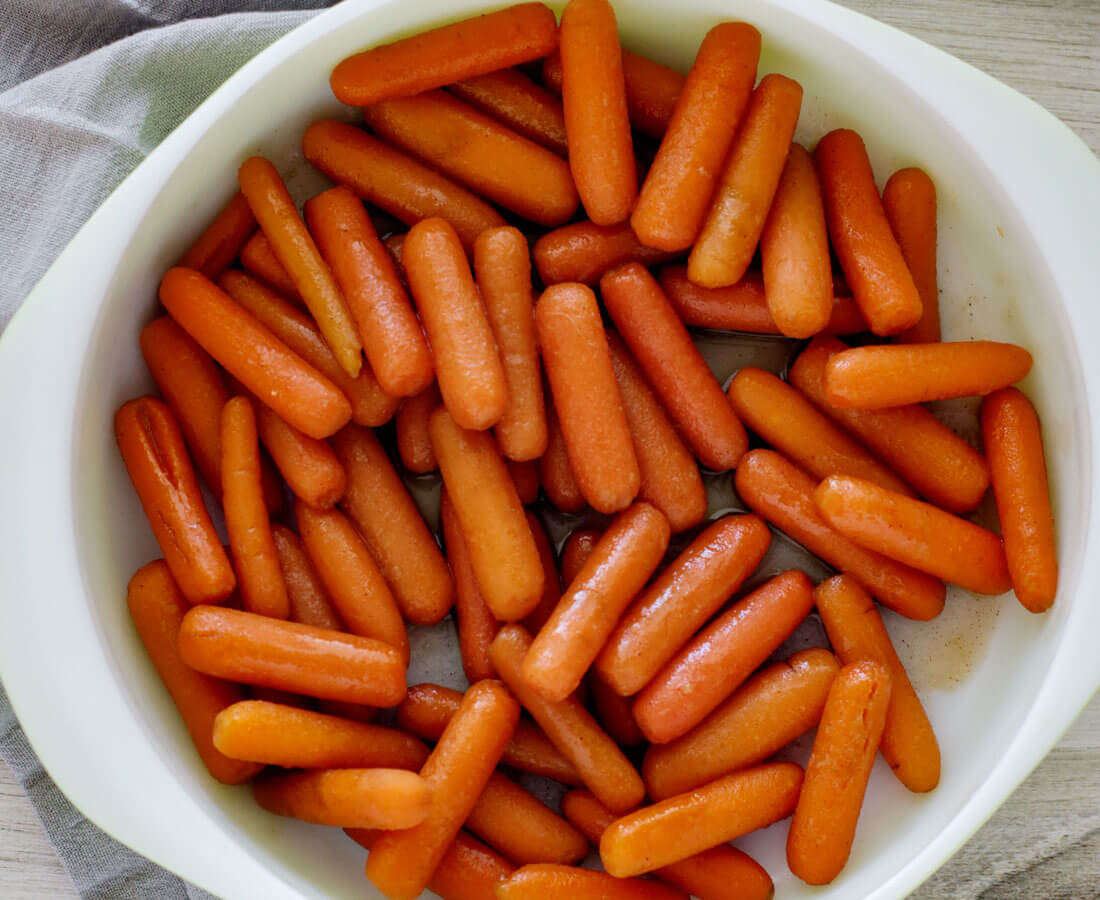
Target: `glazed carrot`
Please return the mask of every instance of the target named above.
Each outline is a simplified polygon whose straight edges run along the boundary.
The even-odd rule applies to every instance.
[[[262,231],[257,231],[246,243],[240,253],[240,261],[242,268],[252,276],[279,293],[283,297],[300,306],[304,305],[294,283],[285,269],[275,256],[271,243]]]
[[[927,792],[936,787],[940,776],[940,753],[936,736],[872,599],[858,582],[850,576],[840,575],[826,580],[815,589],[815,602],[831,644],[843,664],[848,665],[865,660],[880,664],[890,672],[892,688],[880,750],[899,780],[912,792]]]
[[[257,222],[243,194],[237,192],[177,262],[179,266],[198,270],[207,277],[213,280],[232,264],[247,241],[257,229]]]
[[[410,226],[423,219],[437,216],[446,219],[456,230],[465,249],[471,251],[476,237],[482,230],[506,224],[502,217],[487,203],[428,167],[349,124],[328,120],[322,120],[309,125],[303,138],[303,151],[306,159],[335,182],[348,186],[365,200]]]
[[[162,560],[157,560],[139,569],[130,580],[127,590],[127,604],[136,629],[152,663],[174,703],[206,768],[215,779],[224,784],[238,784],[254,776],[262,767],[253,763],[237,761],[222,754],[213,743],[212,734],[216,717],[222,710],[242,700],[243,694],[237,685],[196,672],[181,659],[176,640],[180,625],[189,605],[173,579],[167,564]]]
[[[555,153],[524,137],[444,91],[429,91],[418,95],[386,100],[364,108],[363,114],[372,131],[388,142],[420,159],[481,196],[532,221],[545,226],[561,225],[574,215],[579,202],[568,163]]]
[[[367,768],[346,768],[297,773],[266,775],[253,782],[253,795],[258,804],[269,812],[321,825],[387,829],[409,828],[423,823],[431,807],[430,789],[425,779],[415,773],[397,769]]]
[[[304,205],[306,221],[324,259],[330,267],[355,323],[368,361],[383,390],[391,396],[409,396],[424,390],[433,380],[432,355],[389,253],[384,248],[362,203],[349,188],[338,186],[315,196]]]
[[[222,465],[222,499],[231,553],[244,608],[251,612],[283,619],[289,617],[289,601],[270,528],[269,514],[263,501],[259,447],[255,411],[248,397],[237,396],[227,401],[221,416]]]
[[[501,629],[490,649],[490,658],[499,675],[534,718],[560,753],[574,766],[584,784],[610,809],[620,812],[634,808],[642,801],[645,791],[641,779],[629,761],[573,695],[557,703],[547,702],[527,685],[522,675],[523,660],[531,645],[531,637],[521,626],[511,625]]]
[[[616,518],[605,532],[549,619],[536,636],[524,660],[522,673],[525,683],[551,703],[563,700],[575,691],[627,607],[644,586],[663,559],[671,533],[668,521],[660,511],[646,503],[635,503]]]
[[[772,896],[773,884],[766,871],[747,854],[730,846],[720,845],[656,871],[659,879],[702,900],[767,900]],[[587,790],[572,790],[565,794],[561,802],[562,812],[568,820],[581,830],[592,844],[598,846],[603,833],[615,820],[615,815],[602,806]]]
[[[941,340],[936,251],[937,235],[937,201],[935,185],[926,173],[918,168],[905,168],[894,173],[884,187],[882,197],[884,211],[922,302],[922,315],[917,323],[896,336],[899,343],[933,343]]]
[[[621,50],[615,13],[607,0],[570,0],[562,14],[560,26],[560,50],[562,62],[562,95],[567,134],[570,169],[588,218],[596,224],[609,225],[624,221],[629,217],[637,195],[637,177],[625,88]]]
[[[852,130],[838,129],[827,134],[818,144],[814,154],[822,190],[831,242],[855,298],[874,333],[880,335],[898,334],[914,326],[922,317],[922,301],[884,212],[865,147],[859,135]]]
[[[705,467],[718,471],[734,468],[748,447],[744,429],[723,394],[721,388],[680,319],[651,274],[638,263],[630,263],[603,276],[601,286],[603,301],[624,340],[685,440]]]
[[[782,174],[801,107],[802,89],[799,83],[776,73],[764,77],[753,93],[716,190],[712,204],[689,258],[688,273],[693,282],[708,287],[733,285],[745,275],[758,244]]]
[[[629,262],[638,262],[644,265],[652,265],[672,259],[675,254],[647,247],[640,242],[628,223],[597,225],[587,220],[563,226],[543,235],[535,242],[533,249],[534,262],[540,277],[545,285],[567,282],[579,282],[594,286],[606,271]]]
[[[539,493],[539,483],[538,460],[522,461],[522,462],[503,457],[507,469],[516,487],[517,493],[523,505],[527,505],[534,502],[537,498]]]
[[[406,629],[396,602],[378,566],[351,521],[337,509],[316,510],[300,502],[296,506],[296,515],[303,544],[319,575],[340,617],[351,633],[376,639],[396,648],[407,665],[410,651]]]
[[[450,84],[448,90],[475,108],[491,116],[521,135],[562,156],[568,153],[563,109],[560,100],[516,69],[507,68]]]
[[[1058,579],[1057,552],[1043,444],[1038,416],[1030,401],[1015,388],[1006,388],[992,394],[983,401],[981,412],[982,434],[989,460],[1008,568],[1017,598],[1030,612],[1043,612],[1055,601]]]
[[[828,326],[834,305],[832,272],[824,207],[819,183],[811,155],[798,143],[791,145],[760,239],[762,270],[768,308],[781,332],[790,337],[805,338],[821,332]]]
[[[534,634],[542,628],[555,610],[561,598],[561,583],[554,552],[542,521],[532,511],[526,510],[526,518],[537,548],[544,576],[542,594],[537,606],[523,621],[524,627]]]
[[[687,895],[683,892],[656,882],[639,879],[618,879],[599,871],[554,864],[532,864],[520,868],[496,887],[496,900],[545,900],[552,897],[567,897],[573,900],[687,900]]]
[[[307,505],[317,508],[329,508],[338,501],[346,488],[346,475],[337,457],[327,443],[311,438],[283,421],[275,412],[260,403],[255,411],[260,438],[294,494]]]
[[[759,766],[726,776],[697,790],[676,796],[624,816],[613,823],[604,833],[600,842],[600,856],[605,869],[617,878],[624,878],[662,868],[785,818],[794,810],[803,778],[802,768],[792,762],[778,762]]]
[[[735,487],[738,495],[749,508],[836,569],[853,575],[884,605],[905,617],[923,620],[934,618],[942,611],[945,600],[945,586],[936,579],[854,543],[827,523],[814,505],[815,480],[776,452],[760,449],[747,454],[735,476]]]
[[[406,233],[402,232],[398,232],[388,236],[382,242],[394,263],[398,276],[403,284],[407,289],[407,283],[404,272],[403,263],[403,249]]]
[[[546,404],[548,436],[547,449],[538,462],[539,480],[548,498],[557,509],[563,512],[576,512],[585,507],[586,502],[569,459],[559,419],[551,398]]]
[[[733,378],[727,390],[729,401],[743,422],[770,445],[814,476],[820,479],[832,474],[842,474],[860,477],[897,492],[912,496],[913,492],[906,484],[812,405],[799,391],[769,372],[751,366],[742,368]]]
[[[963,341],[944,343],[866,346],[845,350],[830,358],[825,374],[824,397],[829,404],[843,408],[876,409],[965,396],[984,395],[1013,384],[1026,376],[1032,367],[1032,355],[1020,346],[989,341]]]
[[[320,628],[342,631],[344,627],[330,600],[322,582],[298,535],[285,526],[273,523],[271,527],[272,535],[288,595],[291,621]]]
[[[250,313],[236,303],[213,283],[194,270],[176,268],[169,270],[160,283],[160,299],[174,319],[217,361],[263,402],[271,407],[286,421],[315,438],[327,437],[345,424],[351,417],[350,403],[333,382],[293,351]]]
[[[348,476],[348,484],[341,506],[355,523],[366,545],[385,577],[405,619],[414,624],[427,625],[440,621],[452,607],[454,588],[450,573],[437,544],[403,482],[372,431],[350,426],[336,436],[332,442]]]
[[[313,696],[379,706],[393,706],[405,696],[404,665],[399,651],[380,641],[230,609],[199,606],[186,615],[179,631],[179,652],[183,661],[198,671],[226,679]]]
[[[726,287],[708,288],[696,285],[688,279],[686,267],[674,265],[664,267],[659,274],[660,285],[681,319],[687,326],[772,335],[780,335],[781,331],[768,307],[765,289],[760,274],[750,270],[738,283]],[[852,297],[837,297],[832,302],[829,321],[823,331],[828,334],[854,334],[867,330],[867,325]]]
[[[557,45],[557,28],[552,10],[540,3],[522,3],[484,15],[465,19],[361,52],[345,59],[332,72],[330,83],[337,100],[353,106],[366,106],[387,98],[408,96],[546,56]]]
[[[591,672],[586,683],[592,699],[593,714],[599,724],[619,746],[635,746],[645,742],[645,738],[634,717],[632,707],[632,699],[623,697],[616,693],[598,672]]]
[[[704,721],[689,733],[670,743],[652,747],[647,751],[643,766],[643,774],[650,796],[657,801],[695,789],[725,775],[763,762],[774,753],[814,727],[819,719],[830,686],[840,666],[833,654],[821,648],[811,648],[758,671]]]
[[[580,785],[580,779],[572,764],[565,759],[537,726],[521,719],[501,758],[501,763],[519,771],[542,775],[569,785]],[[459,691],[433,684],[421,684],[410,687],[406,698],[397,709],[397,721],[401,728],[427,740],[438,740],[461,703],[462,695]]]
[[[638,597],[623,616],[596,661],[596,669],[620,695],[629,696],[641,690],[720,607],[756,568],[770,544],[771,535],[763,521],[752,515],[725,516],[703,531]]]
[[[486,433],[461,429],[446,409],[438,409],[430,416],[429,429],[442,476],[466,542],[474,575],[490,611],[499,621],[515,621],[528,615],[540,601],[543,584],[543,571],[537,549],[513,483],[491,436]]]
[[[616,512],[629,504],[639,490],[640,476],[627,419],[611,362],[605,333],[596,299],[591,289],[579,284],[563,284],[550,287],[543,294],[535,307],[535,319],[542,356],[572,470],[587,502],[600,512]]]
[[[680,532],[698,525],[706,513],[707,497],[695,459],[682,440],[654,392],[618,334],[608,333],[608,343],[612,363],[627,419],[640,472],[639,498],[650,502],[665,514],[673,532]]]
[[[890,670],[877,663],[866,661],[845,666],[838,674],[830,690],[820,722],[787,840],[788,863],[793,873],[808,884],[828,884],[840,873],[848,859],[867,783],[886,720],[891,694]]]
[[[571,534],[564,545],[561,557],[560,568],[562,583],[568,588],[579,573],[590,556],[602,535],[601,531],[594,529],[578,529]]]
[[[408,470],[415,473],[425,473],[435,471],[438,467],[428,431],[428,417],[443,402],[437,385],[434,381],[423,391],[411,397],[405,398],[397,410],[395,417],[395,427],[397,448],[403,466]]]
[[[434,217],[415,225],[408,233],[403,250],[405,269],[434,356],[438,385],[447,408],[461,427],[481,430],[493,426],[504,414],[508,401],[508,385],[490,325],[456,232],[446,221]]]
[[[185,597],[193,604],[223,602],[237,586],[234,572],[205,506],[179,427],[166,405],[151,396],[128,401],[119,409],[114,420],[115,435],[124,464],[172,575]]]
[[[382,390],[368,364],[363,365],[358,376],[352,379],[341,367],[311,318],[261,283],[242,273],[230,269],[220,277],[218,286],[296,354],[332,382],[350,403],[352,421],[365,426],[376,427],[386,423],[393,415],[400,401]]]
[[[251,157],[239,168],[238,175],[241,189],[280,263],[287,271],[342,368],[353,378],[358,374],[361,366],[361,342],[348,308],[331,272],[321,255],[275,167],[263,157]]]
[[[712,28],[703,39],[653,163],[646,176],[630,224],[643,243],[669,252],[689,249],[701,229],[739,123],[752,95],[761,46],[760,32],[744,22],[724,22]]]
[[[919,570],[978,593],[1001,594],[1012,588],[1001,538],[988,530],[924,502],[900,495],[858,478],[830,475],[814,491],[814,502],[825,521],[847,538],[866,548]]]
[[[467,690],[459,709],[446,728],[420,773],[427,781],[432,794],[431,808],[425,821],[415,828],[385,834],[378,839],[367,860],[366,871],[368,877],[380,891],[392,900],[413,900],[425,888],[488,781],[516,726],[520,706],[499,681],[482,681]]]

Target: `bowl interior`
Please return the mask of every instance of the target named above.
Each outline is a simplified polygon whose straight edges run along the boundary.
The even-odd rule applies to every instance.
[[[888,626],[937,731],[943,754],[943,781],[930,796],[910,795],[878,760],[848,868],[829,889],[808,889],[789,874],[784,857],[786,822],[738,842],[772,873],[779,897],[856,897],[871,894],[927,845],[972,796],[1005,753],[1029,710],[1062,635],[1076,592],[1084,545],[1089,449],[1079,352],[1046,267],[1006,193],[982,164],[981,149],[967,145],[901,81],[829,30],[773,3],[698,0],[672,5],[646,0],[617,0],[616,5],[625,45],[686,71],[705,31],[719,20],[743,18],[765,34],[761,72],[778,71],[800,80],[806,91],[797,139],[811,147],[831,127],[854,127],[864,135],[880,183],[899,166],[920,165],[932,174],[939,192],[940,276],[944,332],[948,339],[988,338],[1022,343],[1035,354],[1035,370],[1023,386],[1043,417],[1060,548],[1063,584],[1058,605],[1046,616],[1030,616],[1011,598],[982,598],[952,589],[945,612],[933,623],[910,622],[886,612]],[[368,3],[349,26],[330,29],[250,88],[203,137],[150,203],[142,225],[128,246],[100,314],[82,371],[72,474],[78,540],[86,589],[102,650],[112,663],[118,696],[100,700],[128,707],[163,760],[163,778],[176,779],[203,802],[226,836],[225,866],[238,851],[254,855],[307,897],[378,897],[362,877],[363,852],[340,833],[270,816],[254,806],[248,789],[219,787],[205,773],[129,622],[123,598],[130,574],[158,553],[114,445],[110,419],[122,401],[153,389],[138,348],[138,330],[157,313],[156,286],[163,273],[234,190],[236,168],[245,157],[260,152],[275,161],[299,201],[327,184],[302,158],[298,141],[309,121],[322,116],[356,117],[332,98],[327,77],[333,64],[351,51],[441,22],[437,5],[426,0],[392,0],[377,6]],[[701,335],[709,359],[722,379],[749,362],[781,371],[794,345],[790,342]],[[417,631],[410,683],[424,679],[463,684],[450,620],[437,627]],[[800,549],[779,539],[761,571],[772,574],[804,558]],[[710,477],[713,510],[740,508],[727,475]],[[974,404],[959,402],[941,410],[950,423],[974,439]],[[821,629],[811,619],[793,643],[821,643]],[[481,7],[477,0],[448,3],[448,17],[457,18]],[[811,740],[808,736],[789,755],[803,760]],[[417,492],[431,504],[431,483],[416,482]],[[551,524],[560,538],[571,522],[558,517]]]

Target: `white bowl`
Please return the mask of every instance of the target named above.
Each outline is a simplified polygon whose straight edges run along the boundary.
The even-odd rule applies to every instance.
[[[319,115],[348,115],[329,94],[328,75],[334,63],[356,49],[440,23],[439,4],[426,0],[352,0],[314,18],[248,63],[155,150],[91,218],[35,289],[0,344],[0,404],[6,421],[0,446],[2,597],[0,601],[0,665],[3,681],[23,727],[49,772],[73,803],[104,830],[168,869],[225,898],[375,897],[362,875],[362,852],[339,833],[272,817],[256,808],[247,789],[219,787],[206,775],[129,622],[123,598],[128,575],[157,552],[115,449],[110,418],[121,402],[150,388],[137,346],[138,329],[153,315],[158,278],[234,189],[237,164],[257,151],[274,158],[300,196],[323,183],[302,161],[297,144],[306,125]],[[1100,208],[1100,164],[1069,129],[1029,100],[957,60],[885,25],[820,0],[620,0],[616,3],[626,44],[685,70],[705,30],[720,19],[745,18],[765,34],[763,68],[793,75],[807,88],[799,137],[810,143],[831,127],[852,126],[864,133],[880,178],[897,166],[917,163],[933,173],[940,194],[941,268],[946,335],[1017,340],[1035,352],[1036,368],[1024,386],[1043,416],[1060,544],[1062,589],[1051,613],[1031,617],[1013,601],[953,595],[943,617],[930,625],[890,622],[938,732],[944,756],[943,782],[930,796],[911,796],[880,766],[876,773],[850,865],[830,888],[810,890],[789,876],[782,856],[783,824],[743,842],[772,872],[780,897],[896,898],[912,890],[968,838],[1052,747],[1100,683],[1100,617],[1094,422],[1100,414],[1100,307],[1096,302],[1100,262],[1095,246],[1095,211]],[[482,0],[450,0],[448,19],[482,10]],[[458,669],[448,641],[424,634],[445,656],[434,667]]]

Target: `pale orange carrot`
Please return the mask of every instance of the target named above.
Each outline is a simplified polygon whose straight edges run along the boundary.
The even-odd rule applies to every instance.
[[[429,814],[432,804],[429,784],[418,774],[398,769],[372,768],[344,768],[295,773],[263,775],[253,783],[253,795],[259,805],[270,812],[312,823],[331,826],[388,829],[406,829],[421,824]]]

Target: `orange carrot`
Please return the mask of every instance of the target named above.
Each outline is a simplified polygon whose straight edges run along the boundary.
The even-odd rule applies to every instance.
[[[644,761],[643,774],[650,796],[657,801],[695,789],[729,773],[759,764],[817,724],[830,686],[840,666],[832,653],[820,648],[811,648],[758,671],[703,722],[689,733],[670,743],[649,748]]]
[[[945,600],[945,586],[936,579],[854,543],[829,525],[816,508],[814,501],[815,482],[809,475],[772,450],[756,450],[746,455],[735,476],[735,487],[738,495],[749,508],[835,568],[853,575],[884,605],[905,617],[923,620],[934,618],[942,611]]]
[[[887,490],[861,479],[842,476],[829,476],[814,490],[814,502],[825,521],[847,538],[866,548],[919,570],[978,593],[1001,595],[1012,587],[1001,538],[992,532],[931,505]]]
[[[702,630],[674,656],[638,696],[633,708],[635,720],[651,743],[663,744],[685,735],[701,722],[747,679],[808,615],[813,605],[812,584],[802,571],[791,570],[773,578],[736,603]]]
[[[621,746],[635,746],[645,742],[645,738],[634,717],[632,707],[632,699],[623,697],[616,693],[599,673],[592,671],[586,683],[592,700],[593,714],[597,721],[613,740]]]
[[[656,882],[639,879],[618,879],[599,871],[554,864],[532,864],[521,868],[496,887],[496,900],[545,900],[552,897],[567,897],[573,900],[687,900],[687,894]]]
[[[521,135],[562,156],[568,153],[563,109],[560,100],[516,69],[507,68],[450,84],[448,90],[472,106],[495,118]]]
[[[285,422],[272,410],[261,404],[255,410],[260,438],[294,494],[306,504],[315,508],[329,508],[338,501],[346,488],[346,475],[337,457],[327,443],[311,438]]]
[[[431,807],[425,822],[414,828],[382,835],[370,853],[366,866],[367,876],[380,891],[392,900],[414,900],[427,885],[476,802],[515,729],[519,714],[519,706],[503,685],[495,681],[482,681],[468,689],[458,711],[448,725],[420,774],[428,783],[432,794]]]
[[[432,412],[443,402],[437,385],[434,381],[423,391],[404,400],[398,408],[395,417],[395,426],[397,449],[403,465],[407,470],[416,473],[425,473],[435,471],[438,467],[428,431],[428,420]]]
[[[662,868],[748,833],[768,826],[791,814],[797,801],[803,778],[802,768],[793,763],[781,762],[763,765],[726,776],[697,790],[676,796],[624,816],[607,828],[600,841],[600,856],[606,871],[618,878],[624,878]]]
[[[702,40],[655,159],[647,174],[630,221],[642,243],[667,251],[688,250],[700,231],[738,125],[752,95],[761,46],[760,32],[743,22],[724,22],[712,28]]]
[[[177,648],[177,633],[189,605],[177,586],[164,560],[157,560],[139,569],[131,579],[127,589],[127,604],[136,629],[152,663],[174,703],[206,768],[215,779],[224,784],[238,784],[254,776],[262,767],[253,763],[239,761],[226,756],[217,749],[211,737],[216,717],[221,711],[244,698],[237,685],[196,672],[183,661]]]
[[[254,798],[261,807],[275,814],[321,825],[387,829],[411,828],[423,822],[431,809],[431,794],[426,780],[416,773],[395,769],[347,768],[262,776],[253,783]]]
[[[335,610],[321,580],[298,535],[283,525],[271,524],[272,535],[288,595],[291,621],[316,627],[340,631],[344,630],[343,624]]]
[[[937,234],[937,201],[935,185],[926,173],[918,168],[905,168],[894,173],[884,187],[882,197],[884,211],[922,302],[922,314],[918,323],[896,336],[899,343],[930,343],[941,341],[936,252]]]
[[[1002,532],[1008,568],[1017,598],[1031,612],[1044,612],[1055,601],[1058,579],[1057,551],[1040,424],[1035,409],[1027,398],[1015,388],[1006,388],[992,394],[983,401],[981,412],[982,432],[992,474],[992,481]]]
[[[386,237],[382,242],[387,251],[390,255],[395,265],[397,273],[403,285],[407,288],[407,281],[405,277],[403,265],[403,249],[406,233],[402,232],[397,232]]]
[[[627,420],[611,362],[597,301],[591,289],[579,284],[562,284],[550,287],[544,292],[535,309],[535,319],[543,360],[572,470],[586,500],[598,511],[609,513],[624,509],[638,493],[640,475]]]
[[[547,497],[556,508],[563,512],[576,512],[585,507],[586,502],[569,459],[565,441],[558,416],[552,401],[546,404],[548,438],[546,451],[538,461],[539,479]]]
[[[579,282],[593,286],[606,271],[629,262],[638,262],[644,265],[652,265],[672,259],[675,254],[647,247],[643,245],[628,224],[597,225],[587,220],[563,226],[543,235],[535,242],[533,249],[534,262],[543,283],[549,285],[564,282]]]
[[[542,594],[538,605],[523,621],[524,627],[536,634],[544,625],[556,608],[561,598],[561,583],[554,552],[541,520],[532,511],[526,510],[526,518],[538,551],[544,576]]]
[[[828,884],[840,873],[848,859],[869,776],[886,720],[891,694],[891,673],[876,662],[861,662],[846,666],[839,672],[830,690],[821,719],[787,840],[788,863],[793,873],[809,884]]]
[[[770,544],[771,535],[766,525],[754,515],[725,516],[708,527],[638,597],[621,619],[596,661],[596,669],[620,695],[629,696],[641,690],[720,607],[756,568]]]
[[[637,195],[637,177],[625,88],[621,50],[615,13],[607,0],[570,0],[561,16],[562,95],[567,134],[570,168],[588,218],[601,226],[625,221],[629,217]]]
[[[243,269],[256,279],[262,282],[283,297],[300,307],[304,305],[292,279],[285,269],[275,256],[271,243],[262,231],[257,231],[246,243],[240,253],[240,262]]]
[[[734,468],[748,447],[745,431],[723,394],[721,388],[680,319],[651,274],[638,263],[630,263],[603,276],[601,286],[603,300],[620,333],[689,446],[706,467],[718,471]]]
[[[963,341],[945,343],[869,346],[847,349],[830,358],[825,374],[824,397],[829,404],[843,408],[876,409],[965,396],[984,395],[1013,384],[1026,376],[1032,367],[1032,355],[1020,346],[989,341]]]
[[[313,696],[378,706],[393,706],[405,695],[404,665],[400,653],[389,645],[376,640],[267,617],[238,610],[201,606],[193,608],[184,618],[179,631],[178,645],[181,659],[195,670],[226,679]]]
[[[207,277],[213,280],[232,264],[245,244],[256,230],[257,222],[243,194],[237,192],[178,261],[179,266],[198,270]]]
[[[602,535],[601,531],[594,529],[578,529],[570,535],[564,546],[561,557],[560,569],[562,582],[568,588],[584,566]]]
[[[507,469],[516,487],[517,493],[523,505],[531,504],[537,499],[540,486],[539,481],[538,460],[522,461],[513,460],[505,457],[504,461]]]

